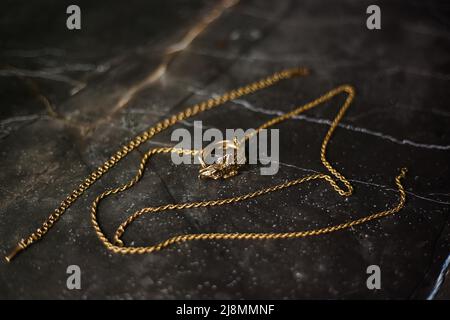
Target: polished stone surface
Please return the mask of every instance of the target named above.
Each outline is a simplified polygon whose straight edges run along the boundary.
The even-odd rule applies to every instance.
[[[345,231],[307,239],[257,242],[245,241],[200,241],[174,246],[152,255],[122,256],[109,253],[98,240],[89,221],[89,206],[97,194],[132,177],[142,153],[150,147],[171,144],[169,130],[139,148],[74,204],[45,238],[10,263],[0,264],[0,298],[282,298],[365,298],[369,299],[450,298],[449,277],[439,291],[435,286],[440,274],[445,279],[444,263],[450,252],[449,223],[450,193],[449,175],[450,143],[448,91],[450,78],[448,4],[444,1],[378,1],[382,11],[382,30],[370,31],[365,26],[367,1],[267,1],[245,0],[228,7],[217,1],[79,1],[82,12],[82,30],[69,32],[65,27],[67,1],[11,1],[0,14],[1,32],[0,109],[0,251],[4,253],[21,238],[29,234],[85,176],[137,133],[185,107],[287,67],[306,66],[313,70],[310,78],[290,80],[195,118],[211,128],[249,128],[344,83],[355,85],[357,97],[329,145],[329,159],[354,184],[355,194],[345,200],[322,182],[314,182],[243,203],[220,208],[188,210],[141,217],[123,237],[128,244],[145,245],[178,234],[208,232],[260,232],[304,230],[339,223],[393,206],[398,199],[393,179],[401,166],[410,168],[406,179],[407,205],[399,214]],[[197,180],[194,166],[174,166],[166,155],[152,159],[141,182],[134,188],[101,204],[100,222],[110,237],[124,218],[144,206],[236,195],[323,169],[319,157],[320,142],[343,97],[338,98],[280,126],[281,149],[279,173],[272,177],[260,176],[254,166],[226,182]],[[67,265],[78,264],[82,272],[82,290],[66,289]],[[366,267],[379,264],[382,274],[381,290],[366,289]],[[193,118],[178,126],[192,130]]]

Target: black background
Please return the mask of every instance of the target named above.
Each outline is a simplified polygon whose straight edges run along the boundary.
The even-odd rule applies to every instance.
[[[70,31],[65,27],[67,1],[35,1],[3,1],[0,16],[1,51],[0,90],[0,250],[5,253],[21,238],[31,233],[76,185],[129,139],[161,119],[197,102],[288,67],[307,66],[313,71],[310,77],[286,82],[197,117],[207,126],[221,129],[254,127],[278,113],[313,99],[340,84],[349,83],[356,87],[356,99],[329,145],[329,159],[353,184],[356,192],[345,201],[323,183],[315,182],[240,204],[216,209],[196,209],[143,217],[123,237],[128,244],[145,245],[182,233],[298,231],[338,223],[390,207],[398,200],[393,179],[401,166],[410,168],[406,181],[407,206],[397,215],[343,232],[308,239],[265,242],[195,242],[172,247],[155,254],[140,256],[118,256],[107,251],[97,239],[89,220],[89,207],[96,194],[132,178],[141,154],[134,152],[79,200],[41,242],[30,248],[10,264],[0,264],[0,298],[26,298],[217,299],[244,298],[307,299],[311,298],[420,299],[429,298],[449,251],[449,157],[450,147],[448,93],[449,71],[449,6],[446,1],[378,1],[382,14],[382,30],[369,31],[366,27],[368,1],[243,1],[221,12],[186,48],[172,57],[163,76],[139,89],[126,105],[118,107],[118,103],[167,59],[165,52],[214,9],[214,1],[76,1],[82,12],[82,30]],[[100,208],[100,221],[109,236],[128,215],[141,207],[171,202],[194,201],[239,194],[314,172],[323,172],[319,157],[320,144],[327,129],[324,119],[332,119],[343,99],[339,97],[301,118],[280,125],[280,172],[274,177],[261,177],[257,166],[228,181],[198,181],[195,167],[174,166],[166,155],[151,160],[142,183],[122,196],[109,199]],[[66,268],[75,263],[82,269],[82,290],[66,289]],[[366,267],[372,264],[381,266],[382,290],[366,289]],[[143,153],[151,146],[170,145],[170,129],[139,149]],[[435,298],[450,298],[450,288],[447,280]],[[178,126],[192,130],[192,119]],[[50,107],[42,102],[44,96],[52,103]]]

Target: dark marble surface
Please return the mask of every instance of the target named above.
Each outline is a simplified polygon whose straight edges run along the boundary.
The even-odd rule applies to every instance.
[[[177,234],[202,232],[293,231],[334,224],[393,206],[398,197],[392,180],[401,166],[408,166],[406,206],[399,214],[342,232],[308,239],[271,242],[196,242],[175,246],[148,256],[120,256],[107,252],[95,235],[89,219],[89,207],[96,194],[133,176],[141,153],[151,146],[170,144],[169,132],[160,135],[132,154],[73,205],[46,237],[9,264],[0,264],[0,298],[340,298],[399,299],[429,297],[439,276],[445,280],[444,260],[449,256],[449,207],[450,113],[448,97],[450,75],[449,52],[450,30],[447,1],[379,1],[382,11],[382,30],[368,31],[365,25],[367,1],[242,1],[225,10],[215,1],[77,1],[82,10],[82,31],[68,31],[65,27],[67,1],[4,1],[0,16],[1,61],[0,80],[0,250],[3,254],[21,238],[33,231],[69,192],[123,143],[146,128],[189,105],[284,68],[307,65],[314,72],[310,77],[286,82],[198,117],[208,126],[220,128],[253,127],[275,115],[314,98],[339,84],[350,83],[357,89],[356,99],[329,145],[329,158],[354,185],[355,193],[345,201],[327,186],[319,181],[232,206],[215,209],[196,209],[143,217],[134,224],[125,236],[126,243],[145,245]],[[152,159],[141,183],[130,191],[106,201],[101,207],[100,222],[109,235],[130,214],[142,206],[234,195],[323,169],[319,159],[319,145],[342,98],[337,99],[281,126],[281,169],[275,177],[262,177],[255,166],[226,182],[198,181],[194,167],[174,166],[166,155]],[[373,291],[366,289],[366,268],[373,263],[382,267],[382,289]],[[66,268],[75,263],[82,269],[82,290],[66,289]],[[450,299],[450,278],[431,297]],[[188,32],[196,36],[184,50],[179,44]],[[202,24],[204,17],[211,17],[215,9],[217,18]],[[179,50],[168,57],[167,51],[178,44]],[[191,119],[178,126],[192,129]]]

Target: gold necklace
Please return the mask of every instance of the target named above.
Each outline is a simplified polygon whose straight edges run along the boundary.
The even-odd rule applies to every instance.
[[[117,229],[112,243],[104,234],[97,220],[97,211],[100,201],[107,197],[124,191],[135,185],[143,175],[145,167],[150,157],[157,154],[176,152],[196,156],[203,155],[202,150],[182,150],[171,147],[163,147],[150,149],[143,155],[135,177],[125,184],[119,187],[105,191],[96,197],[91,207],[91,221],[98,237],[107,249],[115,253],[128,254],[143,254],[158,251],[171,245],[196,240],[236,240],[240,239],[255,240],[301,238],[329,233],[355,226],[396,213],[404,207],[406,196],[401,181],[407,171],[404,167],[395,178],[395,183],[398,189],[399,197],[398,203],[392,208],[339,224],[316,229],[295,232],[269,233],[212,233],[186,234],[173,237],[154,245],[142,247],[126,246],[120,238],[131,223],[144,214],[172,210],[221,206],[255,198],[273,192],[285,189],[305,182],[323,179],[341,196],[351,196],[353,188],[349,181],[333,167],[326,158],[326,148],[333,133],[353,100],[355,94],[354,87],[347,85],[343,85],[333,89],[316,99],[268,121],[257,128],[256,132],[282,122],[313,108],[342,93],[348,96],[330,126],[322,142],[320,153],[320,160],[330,174],[319,173],[306,176],[235,197],[223,198],[219,199],[163,205],[155,207],[148,207],[138,210],[122,223]],[[229,101],[271,86],[284,79],[308,75],[308,69],[302,68],[294,68],[275,73],[268,77],[240,88],[228,92],[216,98],[212,98],[188,108],[181,112],[164,120],[137,136],[124,146],[93,172],[55,209],[38,229],[26,238],[22,239],[5,259],[9,262],[19,253],[42,238],[64,213],[86,190],[133,150],[162,131],[174,125],[183,120],[221,105]],[[200,171],[200,177],[225,178],[233,176],[237,173],[239,165],[224,161],[207,167],[203,162]],[[224,147],[237,148],[238,142],[223,141]],[[339,181],[344,187],[339,186]]]

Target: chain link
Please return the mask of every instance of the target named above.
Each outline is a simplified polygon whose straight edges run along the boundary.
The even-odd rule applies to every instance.
[[[322,142],[320,153],[321,162],[330,174],[314,174],[235,197],[195,202],[190,202],[175,204],[168,204],[156,207],[149,207],[138,210],[122,223],[117,229],[112,243],[104,234],[97,220],[98,205],[104,198],[124,191],[134,186],[142,177],[149,158],[154,155],[175,152],[193,155],[199,154],[200,150],[182,150],[171,147],[155,148],[151,149],[143,155],[135,177],[125,184],[119,187],[105,191],[96,197],[91,207],[91,221],[98,237],[106,248],[116,253],[127,254],[142,254],[157,251],[173,244],[196,240],[221,240],[250,239],[254,240],[300,238],[334,232],[355,226],[396,213],[403,208],[405,201],[405,192],[400,180],[405,176],[407,169],[403,168],[395,180],[400,196],[399,202],[392,208],[341,224],[318,229],[297,232],[275,233],[211,233],[189,234],[176,236],[151,246],[141,247],[126,246],[120,238],[131,223],[144,214],[172,210],[207,207],[215,207],[240,202],[281,190],[313,180],[325,180],[340,196],[351,196],[353,188],[349,181],[333,167],[326,158],[326,149],[329,141],[338,124],[355,97],[354,87],[347,85],[342,85],[328,92],[320,97],[289,112],[272,119],[257,128],[256,133],[263,129],[273,126],[311,109],[331,99],[337,95],[343,93],[347,95],[346,99],[330,126]],[[42,238],[72,204],[88,189],[107,172],[136,148],[162,131],[176,124],[181,121],[221,105],[229,101],[271,86],[284,79],[306,75],[310,72],[305,68],[295,68],[278,72],[268,77],[240,88],[233,90],[218,97],[212,98],[188,108],[181,112],[158,123],[139,135],[122,147],[103,164],[93,172],[73,191],[61,203],[37,230],[26,238],[22,239],[5,259],[9,262],[17,254]],[[244,138],[250,139],[250,134]],[[337,182],[342,183],[343,189]]]

